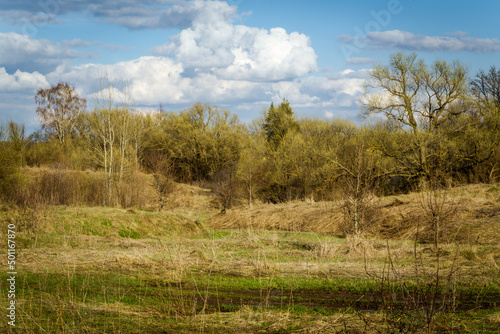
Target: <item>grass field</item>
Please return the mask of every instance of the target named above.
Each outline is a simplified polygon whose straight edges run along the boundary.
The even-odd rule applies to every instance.
[[[16,224],[17,265],[16,290],[16,328],[11,328],[3,316],[0,325],[1,333],[420,333],[500,333],[500,186],[475,185],[452,189],[448,195],[455,210],[452,220],[445,226],[437,249],[428,239],[428,231],[417,222],[424,220],[425,212],[421,195],[415,194],[373,200],[377,213],[363,235],[343,236],[339,228],[343,216],[337,202],[298,202],[276,205],[263,204],[233,209],[222,215],[210,205],[210,193],[190,187],[196,205],[177,205],[161,212],[133,209],[73,207],[47,207],[23,210],[4,207],[0,213],[3,232],[9,224]],[[1,298],[7,310],[7,270],[2,270]],[[2,232],[1,244],[7,245],[6,233]]]

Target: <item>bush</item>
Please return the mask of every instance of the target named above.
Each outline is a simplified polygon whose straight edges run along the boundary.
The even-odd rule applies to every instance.
[[[79,171],[63,169],[33,168],[26,168],[22,171],[26,176],[23,182],[19,184],[13,200],[17,204],[33,207],[40,205],[46,205],[105,206],[107,202],[107,193],[103,173],[91,171]],[[116,192],[118,195],[113,202],[120,203],[123,207],[140,206],[145,206],[147,202],[146,190],[147,184],[142,174],[134,173],[124,180],[120,192]]]
[[[0,142],[0,148],[1,152],[0,157],[0,199],[6,200],[12,197],[14,189],[18,188],[18,183],[20,182],[17,163],[18,159],[15,151],[12,150],[9,144],[4,142]]]

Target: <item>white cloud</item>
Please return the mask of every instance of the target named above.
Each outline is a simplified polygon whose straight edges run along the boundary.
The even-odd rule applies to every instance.
[[[303,80],[303,85],[305,89],[319,93],[323,95],[332,96],[332,94],[337,94],[342,93],[351,96],[356,96],[363,92],[363,84],[368,77],[367,70],[354,71],[352,70],[346,70],[341,72],[320,77],[308,77]]]
[[[443,52],[460,52],[464,51],[478,53],[491,53],[500,51],[500,40],[496,39],[492,39],[463,37],[463,34],[458,33],[458,37],[447,37],[433,36],[417,35],[409,32],[397,30],[389,31],[376,31],[370,32],[363,38],[351,36],[343,35],[338,38],[341,43],[348,44],[359,44],[384,49],[402,49],[420,51]]]
[[[213,103],[234,110],[254,110],[252,118],[256,117],[262,108],[267,106],[273,101],[279,103],[283,98],[287,98],[297,111],[301,110],[310,114],[323,115],[325,111],[334,112],[339,117],[344,114],[346,118],[357,114],[357,100],[363,92],[363,84],[367,76],[368,70],[348,70],[337,73],[275,82],[247,80],[228,80],[214,73],[196,72],[189,76],[185,75],[183,65],[170,58],[150,56],[110,65],[90,64],[73,67],[62,66],[47,76],[51,84],[61,80],[74,84],[80,95],[87,97],[92,101],[92,94],[98,91],[98,79],[107,75],[114,81],[127,83],[129,97],[137,106],[154,108],[161,103],[170,110],[178,110],[198,101]],[[116,100],[120,100],[123,91],[115,91]],[[341,113],[337,108],[343,108]]]
[[[128,95],[139,104],[156,104],[162,101],[162,99],[174,102],[178,102],[182,100],[183,96],[183,91],[187,90],[185,79],[180,76],[183,71],[182,64],[176,63],[171,59],[163,57],[142,57],[131,61],[121,62],[112,65],[92,64],[83,65],[72,68],[62,66],[48,76],[52,82],[59,80],[68,81],[75,84],[80,90],[81,94],[91,95],[97,91],[99,86],[98,79],[108,79],[113,83],[118,83],[119,90],[123,84],[128,86]]]
[[[158,105],[159,103],[175,105],[184,104],[191,104],[199,100],[214,103],[229,103],[249,101],[261,98],[270,84],[253,82],[241,80],[228,80],[220,78],[214,74],[206,73],[198,73],[193,77],[183,76],[183,65],[167,57],[154,57],[150,56],[110,65],[88,64],[75,67],[62,66],[48,76],[51,82],[61,80],[73,83],[81,95],[92,96],[98,89],[98,79],[109,76],[111,82],[117,82],[120,90],[116,95],[118,100],[123,91],[120,86],[128,85],[127,95],[138,105]]]
[[[44,76],[38,72],[29,73],[18,70],[13,74],[9,74],[4,67],[0,67],[0,91],[18,91],[29,90],[34,91],[41,87],[45,88],[49,86],[48,82]]]
[[[240,118],[249,120],[258,116],[263,108],[269,107],[271,101],[278,103],[285,97],[290,101],[296,112],[319,116],[334,114],[338,117],[348,117],[357,112],[356,100],[359,96],[367,72],[350,70],[332,74],[318,73],[315,53],[308,36],[295,32],[288,32],[282,28],[264,29],[234,24],[236,8],[223,1],[183,1],[171,0],[167,6],[172,13],[183,13],[179,19],[188,24],[166,44],[152,49],[154,55],[107,65],[101,64],[88,64],[73,66],[69,60],[87,55],[71,48],[106,45],[77,39],[58,43],[44,40],[35,40],[20,34],[0,34],[0,46],[10,45],[15,50],[16,56],[9,55],[5,48],[0,49],[0,60],[12,64],[13,70],[6,67],[0,75],[0,87],[31,87],[31,92],[23,93],[34,105],[32,97],[34,89],[61,81],[70,82],[81,96],[87,98],[92,107],[92,97],[99,91],[97,80],[109,74],[111,80],[128,84],[126,93],[119,84],[114,91],[117,100],[125,99],[130,100],[140,109],[155,109],[161,103],[169,110],[178,110],[191,105],[197,101],[207,102],[242,113]],[[145,7],[157,9],[163,6],[163,0],[146,2],[152,6],[140,5],[134,13],[130,8],[139,4],[136,0],[122,1],[123,7],[118,6],[118,1],[113,0],[108,2],[82,1],[92,5],[88,10],[95,15],[108,20],[130,18],[129,28],[142,28],[148,23],[140,23],[151,11]],[[151,26],[159,27],[156,14],[151,17]],[[40,72],[23,68],[29,64]],[[168,23],[179,26],[185,25],[181,21]],[[61,12],[68,12],[68,8],[61,8]],[[17,99],[12,93],[11,100]]]
[[[14,32],[0,33],[0,64],[8,68],[12,68],[30,71],[35,70],[42,72],[54,71],[55,67],[67,60],[77,58],[91,58],[91,54],[75,50],[70,48],[65,45],[54,43],[52,41],[41,39],[39,40],[30,38],[26,35],[19,34]]]
[[[333,118],[335,114],[333,112],[329,111],[325,111],[324,114],[325,118],[331,119]]]
[[[310,44],[310,38],[296,32],[288,33],[282,28],[274,28],[269,30],[231,24],[235,9],[224,2],[196,2],[200,6],[204,6],[204,11],[194,18],[192,27],[183,30],[168,43],[152,49],[154,55],[173,56],[186,67],[209,73],[213,73],[222,79],[235,80],[276,81],[304,76],[317,70],[316,55]]]
[[[292,100],[295,105],[300,105],[304,106],[307,105],[311,105],[318,102],[319,98],[312,93],[303,92],[302,89],[303,83],[297,80],[295,81],[284,81],[276,83],[273,83],[271,87],[273,95],[272,98],[273,101],[280,101],[284,98]]]
[[[274,28],[269,31],[253,29],[252,34],[246,31],[246,38],[251,39],[246,43],[242,43],[238,40],[230,40],[234,46],[231,51],[235,57],[234,62],[229,66],[217,71],[222,77],[251,80],[266,80],[271,81],[289,79],[304,76],[313,72],[317,71],[316,55],[307,36],[294,32],[288,34],[283,28]]]

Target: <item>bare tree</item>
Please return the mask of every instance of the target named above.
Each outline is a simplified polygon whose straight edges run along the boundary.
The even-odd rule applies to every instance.
[[[131,112],[131,97],[127,83],[113,80],[108,72],[97,79],[97,92],[93,94],[94,104],[94,111],[90,114],[86,115],[85,119],[87,136],[86,141],[89,156],[94,164],[104,169],[105,181],[108,197],[108,202],[111,203],[116,184],[118,195],[122,194],[124,176],[129,168],[137,159],[131,157],[138,152],[139,148],[133,146],[136,139],[134,133],[137,129],[133,124],[140,119]]]
[[[376,89],[375,94],[365,94],[365,99],[363,103],[364,115],[377,114],[382,114],[391,120],[395,120],[411,128],[413,133],[417,134],[424,129],[435,130],[446,120],[462,110],[453,108],[453,103],[465,97],[467,86],[467,71],[464,65],[457,61],[450,65],[445,61],[437,60],[429,68],[422,59],[418,59],[417,54],[413,53],[406,55],[400,52],[390,57],[389,65],[377,65],[371,73],[371,80],[367,81],[366,88]]]
[[[64,143],[66,136],[74,127],[79,115],[86,109],[86,100],[79,97],[74,88],[67,82],[60,82],[56,85],[48,89],[39,89],[35,97],[35,101],[39,105],[36,110],[42,124],[42,128],[54,134],[60,143]]]
[[[467,69],[457,60],[450,65],[445,61],[437,60],[429,67],[414,53],[407,55],[400,52],[390,57],[389,65],[377,65],[371,73],[371,77],[366,84],[366,92],[362,101],[363,115],[367,117],[373,114],[382,114],[388,119],[411,129],[418,157],[418,173],[429,175],[429,168],[428,160],[435,152],[427,151],[430,134],[436,133],[442,124],[465,112],[463,108],[453,107],[467,97]]]
[[[476,76],[471,82],[471,88],[472,92],[476,98],[476,100],[483,112],[494,111],[495,114],[500,115],[500,69],[497,70],[495,66],[492,66],[486,74],[483,70],[480,70]]]
[[[115,128],[113,125],[113,116],[111,111],[107,110],[95,110],[91,113],[84,116],[84,125],[85,129],[83,132],[85,136],[85,144],[88,154],[87,158],[95,166],[104,169],[104,176],[107,193],[108,204],[111,204],[113,190],[116,159],[115,147],[116,137]]]

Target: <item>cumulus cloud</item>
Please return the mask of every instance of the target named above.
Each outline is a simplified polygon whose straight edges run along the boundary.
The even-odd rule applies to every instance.
[[[143,106],[148,105],[157,105],[161,103],[171,105],[189,105],[199,100],[214,103],[229,103],[251,101],[261,98],[265,93],[268,85],[254,82],[238,80],[226,80],[209,73],[198,73],[193,77],[188,77],[183,75],[184,68],[182,64],[166,57],[147,56],[132,60],[109,65],[95,64],[88,64],[75,67],[62,66],[47,76],[52,83],[61,80],[73,83],[81,95],[91,97],[99,91],[98,81],[103,78],[110,81],[112,85],[116,84],[116,96],[118,100],[125,94],[137,105]],[[126,87],[126,91],[122,88]]]
[[[312,76],[291,81],[284,81],[271,84],[267,89],[266,95],[271,97],[271,101],[280,102],[283,98],[287,98],[291,102],[295,109],[303,111],[307,114],[321,115],[326,116],[334,114],[339,117],[352,117],[357,115],[358,109],[357,101],[363,93],[363,84],[367,76],[368,70],[363,70],[357,71],[351,70],[347,70],[338,73],[334,73],[321,76]]]
[[[335,112],[336,117],[356,115],[357,106],[356,101],[363,92],[363,84],[368,75],[368,70],[349,70],[317,76],[311,76],[292,80],[268,81],[238,80],[227,79],[212,73],[198,72],[186,77],[184,65],[171,58],[158,56],[149,56],[109,65],[89,64],[73,67],[61,66],[55,71],[47,75],[49,82],[54,83],[60,80],[70,82],[75,85],[80,95],[87,97],[92,101],[92,97],[98,90],[98,79],[109,77],[111,82],[124,83],[128,86],[126,92],[121,85],[116,85],[115,98],[120,101],[124,93],[137,107],[157,106],[161,103],[171,110],[178,110],[188,106],[197,101],[206,101],[235,111],[236,107],[240,112],[253,111],[252,118],[256,117],[263,107],[268,107],[271,101],[278,102],[287,97],[297,111],[303,111],[309,114],[324,115],[324,111]]]
[[[315,53],[308,36],[295,32],[288,32],[282,28],[265,29],[235,24],[237,1],[199,1],[159,0],[142,3],[136,0],[86,1],[61,2],[58,10],[60,14],[78,10],[132,29],[177,27],[181,29],[178,34],[170,38],[169,42],[153,49],[152,55],[113,64],[88,64],[73,66],[71,59],[92,56],[73,48],[96,46],[108,47],[102,43],[85,41],[78,39],[56,43],[44,40],[35,40],[23,35],[13,33],[0,35],[0,60],[5,66],[4,72],[0,72],[0,87],[26,87],[32,90],[61,81],[67,81],[74,85],[81,96],[91,99],[99,93],[98,79],[108,76],[112,82],[121,83],[114,88],[116,100],[127,99],[139,108],[154,107],[161,103],[169,110],[178,110],[198,101],[208,102],[240,112],[243,119],[246,111],[252,115],[245,119],[255,118],[264,107],[268,107],[271,101],[280,102],[284,97],[289,100],[296,111],[321,116],[334,114],[338,117],[348,117],[357,112],[356,101],[362,91],[362,84],[367,76],[367,72],[350,70],[338,73],[318,73]],[[368,59],[354,59],[351,64],[362,65]],[[10,2],[10,6],[16,7],[15,2]],[[20,4],[31,1],[20,0]],[[14,50],[13,55],[7,51]]]
[[[500,51],[500,40],[496,39],[475,38],[459,36],[457,37],[446,37],[417,35],[409,32],[397,30],[389,31],[376,31],[370,32],[363,38],[346,35],[339,36],[338,39],[341,43],[350,44],[364,45],[382,49],[400,49],[420,51],[443,52],[459,52],[464,51],[478,53],[491,53]]]
[[[129,94],[129,98],[141,104],[156,104],[163,99],[176,102],[182,100],[183,95],[183,91],[187,90],[181,74],[183,71],[183,65],[175,62],[171,59],[163,57],[143,57],[133,60],[109,65],[97,64],[87,64],[75,67],[60,66],[57,70],[47,75],[50,81],[53,82],[60,80],[67,81],[75,84],[81,94],[90,96],[99,90],[99,79],[106,79],[112,84],[117,84],[117,88],[123,93]],[[127,86],[127,92],[124,92],[121,86]]]
[[[303,80],[303,86],[310,91],[322,92],[323,96],[332,96],[332,94],[345,94],[351,96],[356,96],[363,92],[363,84],[368,77],[368,70],[353,71],[349,69],[338,73],[330,74],[320,77],[308,77]]]
[[[45,88],[49,86],[48,82],[44,75],[43,75],[38,72],[29,73],[18,70],[13,74],[9,74],[4,67],[0,67],[0,91],[7,91],[11,92],[16,91],[23,91],[25,90],[32,91],[36,90],[40,88]]]
[[[276,81],[304,76],[317,70],[316,55],[308,36],[296,32],[288,33],[282,28],[274,28],[269,30],[232,24],[231,19],[235,9],[224,2],[214,2],[209,6],[205,6],[205,10],[195,18],[191,27],[183,30],[168,43],[152,49],[153,55],[172,56],[189,68],[194,68],[198,71],[216,74],[218,77],[229,80],[271,81]]]
[[[38,39],[32,39],[27,36],[13,32],[0,33],[0,63],[8,69],[15,70],[20,69],[26,71],[32,71],[36,70],[45,73],[53,70],[64,61],[76,58],[91,58],[92,54],[75,50],[71,48],[67,45],[55,43],[48,40]]]
[[[324,117],[328,119],[332,119],[335,115],[334,112],[329,111],[325,111],[324,113]]]

